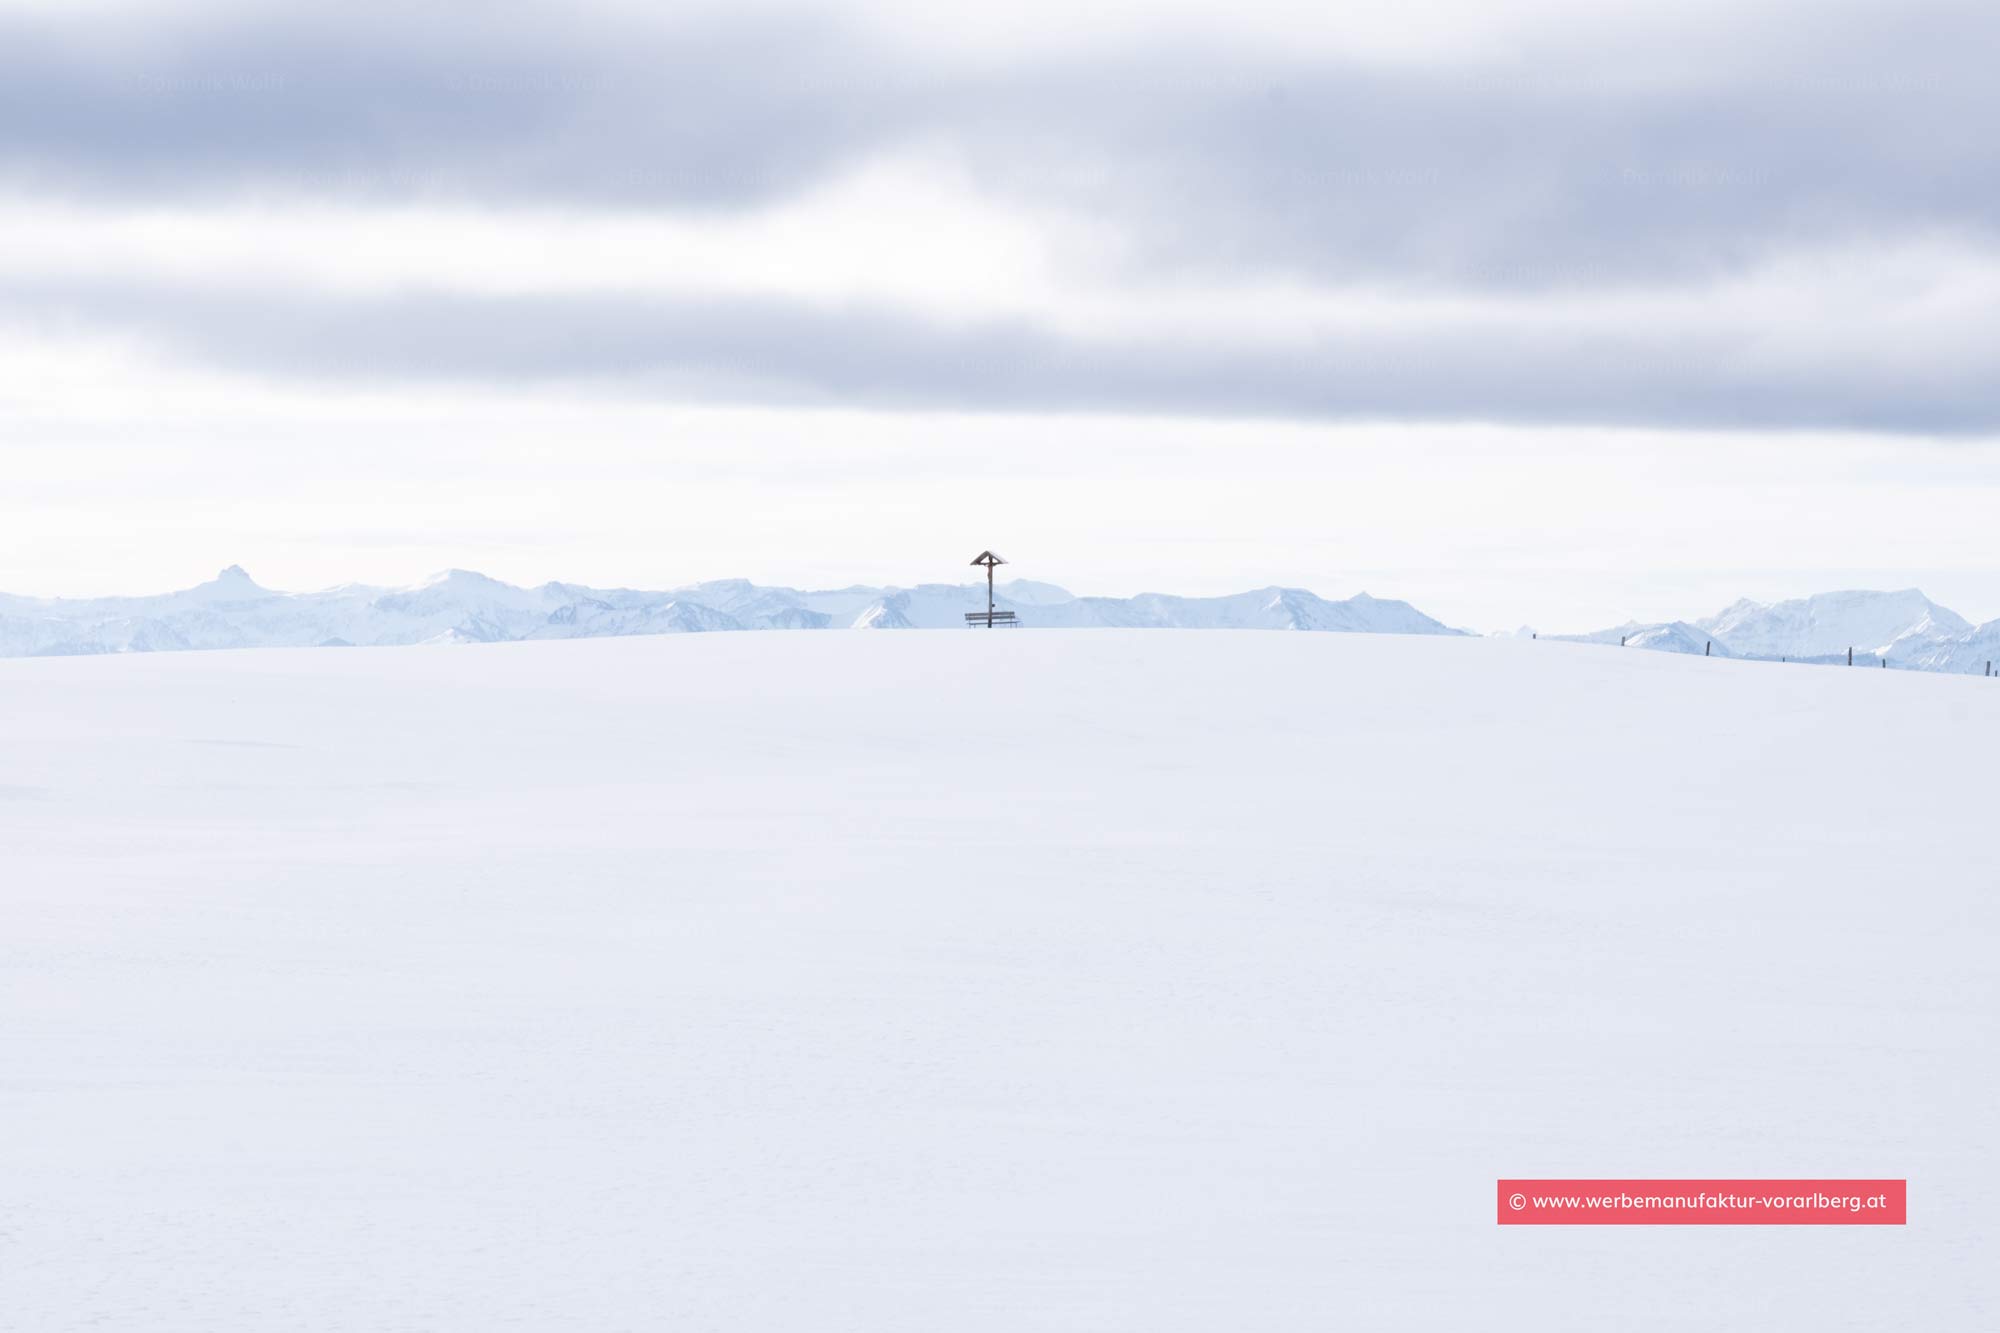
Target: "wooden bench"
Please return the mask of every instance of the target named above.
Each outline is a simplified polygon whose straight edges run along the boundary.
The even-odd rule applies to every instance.
[[[979,625],[990,627],[995,624],[1013,626],[1018,625],[1017,615],[1013,610],[988,612],[982,611],[964,613],[968,627]]]

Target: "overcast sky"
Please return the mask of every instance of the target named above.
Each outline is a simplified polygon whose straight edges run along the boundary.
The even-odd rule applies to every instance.
[[[2000,79],[2000,8],[1990,4],[1531,3],[1077,5],[786,4],[190,5],[0,1],[0,590],[59,595],[163,590],[239,562],[270,587],[411,581],[450,565],[508,578],[660,586],[726,575],[805,585],[952,580],[987,545],[1033,576],[1089,592],[1220,592],[1273,583],[1401,597],[1462,626],[1582,629],[1842,586],[1919,586],[1976,620],[2000,613]]]

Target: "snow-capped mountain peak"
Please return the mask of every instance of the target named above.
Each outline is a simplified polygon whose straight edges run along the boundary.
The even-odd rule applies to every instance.
[[[241,565],[232,564],[218,572],[211,580],[173,595],[188,601],[236,600],[270,595],[269,591],[259,586]]]
[[[2000,660],[2000,620],[1977,628],[1955,612],[1932,601],[1916,588],[1889,591],[1842,590],[1771,603],[1741,599],[1716,614],[1690,622],[1632,623],[1586,635],[1547,636],[1668,651],[1782,661],[1832,663],[1853,662],[1928,670],[1980,671],[1988,660]]]
[[[1815,657],[1843,653],[1849,649],[1893,656],[1898,642],[1966,633],[1972,626],[1956,613],[1931,601],[1917,588],[1892,591],[1842,590],[1768,604],[1744,600],[1694,623],[1730,644],[1738,653],[1761,656]]]

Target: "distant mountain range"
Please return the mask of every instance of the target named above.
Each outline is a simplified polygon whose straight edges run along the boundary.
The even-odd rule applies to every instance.
[[[1845,663],[1851,650],[1855,664],[1935,671],[1983,673],[1988,662],[2000,663],[2000,620],[1976,626],[1914,589],[1895,591],[1837,591],[1768,604],[1742,600],[1712,616],[1690,621],[1627,624],[1585,635],[1544,635],[1540,637],[1739,658],[1815,663]]]
[[[450,570],[411,588],[346,585],[318,592],[290,593],[266,590],[235,565],[198,587],[150,597],[39,599],[0,595],[0,657],[272,646],[336,646],[482,642],[738,630],[964,628],[964,612],[985,607],[984,585],[925,584],[910,588],[855,587],[811,592],[726,579],[665,591],[593,588],[561,582],[523,589],[468,571]],[[1130,598],[1076,597],[1054,585],[1017,580],[1001,586],[998,606],[1017,611],[1026,627],[1213,628],[1459,634],[1403,602],[1360,595],[1332,602],[1299,589],[1270,588],[1225,597],[1190,598],[1148,594]]]
[[[41,599],[0,595],[0,656],[83,654],[267,646],[338,646],[484,642],[743,630],[963,628],[965,612],[985,606],[985,586],[940,584],[808,591],[724,579],[663,591],[601,589],[563,582],[522,589],[466,570],[448,571],[412,587],[348,586],[291,594],[263,588],[238,566],[195,588],[147,597]],[[1688,621],[1634,622],[1589,634],[1539,637],[1736,658],[1845,663],[1851,647],[1857,664],[1974,673],[2000,658],[2000,620],[1976,626],[1915,590],[1834,592],[1770,604],[1740,601],[1712,616]],[[1053,584],[1017,580],[1000,585],[997,603],[1030,628],[1112,627],[1294,630],[1361,633],[1463,634],[1405,603],[1361,594],[1336,602],[1299,589],[1273,587],[1221,597],[1078,597]]]

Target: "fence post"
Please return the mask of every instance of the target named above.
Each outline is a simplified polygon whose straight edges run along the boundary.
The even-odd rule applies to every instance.
[[[1847,665],[1851,667],[1853,664],[1853,649],[1851,645],[1847,651]]]
[[[1704,655],[1705,657],[1709,656],[1712,648],[1712,641],[1705,642]]]

